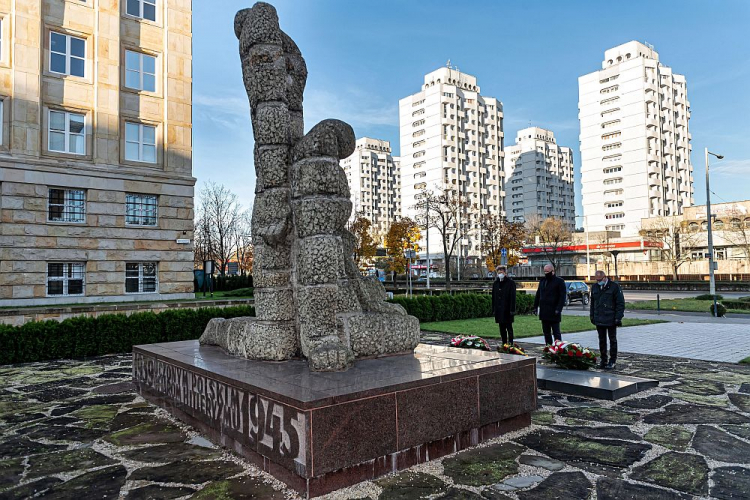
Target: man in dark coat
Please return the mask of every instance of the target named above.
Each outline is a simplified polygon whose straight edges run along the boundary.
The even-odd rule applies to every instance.
[[[496,278],[493,283],[492,292],[492,311],[498,324],[503,344],[513,344],[513,323],[516,312],[516,285],[515,281],[508,277],[504,266],[500,266],[496,268]]]
[[[599,339],[600,351],[600,369],[614,369],[617,356],[617,326],[621,326],[625,310],[625,302],[623,293],[619,284],[609,279],[603,271],[596,271],[595,276],[597,282],[591,287],[590,320],[596,326]],[[607,337],[609,337],[610,346],[608,362],[607,345]]]
[[[561,315],[566,300],[567,292],[564,280],[554,275],[554,265],[548,264],[544,268],[545,277],[540,280],[535,298],[534,307],[534,315],[538,312],[542,325],[546,344],[553,344],[553,335],[555,340],[561,340],[561,333],[560,329]]]

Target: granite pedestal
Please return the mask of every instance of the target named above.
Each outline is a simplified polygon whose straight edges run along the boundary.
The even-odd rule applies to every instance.
[[[311,372],[306,361],[268,362],[232,357],[216,346],[199,346],[197,340],[134,346],[134,381],[140,394],[204,433],[215,442],[233,450],[309,498],[446,455],[529,425],[537,400],[535,358],[420,344],[413,354],[360,360],[347,372]]]

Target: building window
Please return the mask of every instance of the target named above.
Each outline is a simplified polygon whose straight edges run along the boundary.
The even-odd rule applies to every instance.
[[[48,151],[81,155],[85,155],[85,116],[82,114],[50,110],[48,124]]]
[[[604,180],[604,185],[610,185],[622,183],[622,178],[611,178],[613,179],[608,179]]]
[[[618,219],[626,217],[624,213],[615,213],[613,214],[607,214],[606,213],[605,218],[609,220],[612,219]]]
[[[133,194],[126,194],[126,224],[132,225],[153,226],[157,225],[157,197],[153,195]]]
[[[127,6],[126,11],[128,15],[152,21],[156,21],[156,0],[127,0]]]
[[[85,221],[85,192],[80,190],[49,189],[48,198],[48,220],[52,222],[73,222],[77,223]]]
[[[622,171],[622,167],[620,166],[615,166],[617,167],[612,167],[603,169],[603,173],[605,174],[609,174],[618,172]]]
[[[158,283],[157,272],[157,263],[126,263],[126,293],[150,293],[157,292]]]
[[[138,123],[126,122],[125,141],[125,160],[150,163],[156,163],[156,148],[155,127]]]
[[[614,144],[610,144],[602,146],[602,150],[605,151],[607,151],[620,148],[621,147],[621,143],[612,143]]]
[[[152,56],[137,52],[126,50],[125,56],[126,64],[125,86],[132,89],[156,92],[156,58]]]
[[[85,77],[85,39],[54,32],[50,33],[50,71],[56,73],[81,77]]]
[[[47,296],[62,296],[83,295],[85,282],[85,263],[47,263]]]

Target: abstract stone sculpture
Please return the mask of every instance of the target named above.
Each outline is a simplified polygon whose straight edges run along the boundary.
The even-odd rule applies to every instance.
[[[254,271],[256,318],[212,319],[200,339],[201,344],[219,345],[232,354],[252,359],[283,360],[304,355],[313,371],[344,370],[351,366],[355,358],[408,352],[415,348],[419,339],[419,320],[406,314],[401,306],[385,302],[385,290],[379,281],[363,279],[352,258],[355,240],[346,227],[352,208],[346,176],[338,161],[354,153],[355,134],[349,124],[336,120],[324,120],[303,136],[303,92],[307,75],[306,63],[294,41],[280,29],[276,10],[270,5],[259,1],[253,8],[240,11],[235,18],[235,33],[238,38],[244,81],[250,103],[255,146],[256,194],[252,218],[252,237],[255,250]]]

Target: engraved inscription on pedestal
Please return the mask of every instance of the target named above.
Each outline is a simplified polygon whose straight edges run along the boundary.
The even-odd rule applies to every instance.
[[[250,449],[270,458],[303,477],[307,469],[307,452],[308,418],[306,413],[292,407],[247,391],[173,364],[136,352],[133,361],[134,381],[143,389],[168,400],[181,411],[223,433]]]

